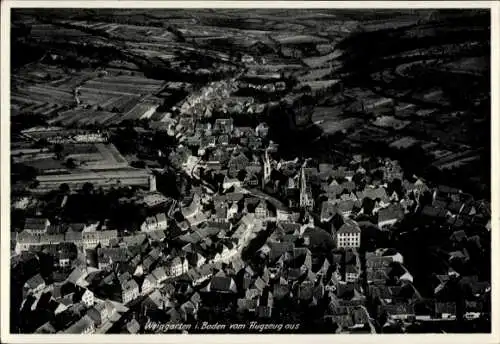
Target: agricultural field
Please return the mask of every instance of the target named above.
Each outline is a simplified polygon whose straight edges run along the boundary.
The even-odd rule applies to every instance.
[[[316,107],[312,115],[312,122],[321,128],[324,134],[329,135],[333,134],[337,132],[346,131],[363,125],[365,122],[362,118],[349,117],[345,117],[342,110],[337,107]]]
[[[330,64],[338,65],[338,61],[337,63],[336,60],[342,53],[337,50],[322,56],[317,56],[305,58],[304,57],[303,61],[306,65],[312,68],[327,67],[329,63]]]
[[[127,162],[113,144],[106,144],[98,143],[96,144],[64,144],[63,159],[57,159],[54,153],[49,151],[30,156],[31,155],[24,155],[16,158],[16,161],[32,167],[36,169],[41,173],[50,173],[55,170],[65,170],[69,172],[73,170],[81,170],[120,169],[128,166]],[[69,169],[66,163],[67,159],[72,159],[77,166]]]

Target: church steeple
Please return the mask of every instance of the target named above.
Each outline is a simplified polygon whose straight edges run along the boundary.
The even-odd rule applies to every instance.
[[[262,188],[264,188],[268,181],[269,182],[270,181],[271,173],[271,165],[269,157],[268,151],[266,148],[265,153],[263,165],[263,171]]]
[[[301,208],[311,208],[313,205],[313,201],[312,196],[309,189],[308,188],[307,181],[305,173],[305,162],[301,168],[300,175],[300,198],[299,202]]]

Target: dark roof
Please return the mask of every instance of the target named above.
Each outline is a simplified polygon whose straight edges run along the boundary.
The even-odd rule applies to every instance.
[[[98,248],[97,250],[97,254],[99,261],[105,261],[110,260],[113,262],[124,262],[128,261],[130,257],[129,252],[127,248]]]
[[[27,229],[45,229],[48,219],[46,218],[26,218],[24,228]]]
[[[379,222],[396,219],[397,220],[401,220],[404,216],[404,212],[402,208],[399,204],[395,205],[396,204],[392,204],[387,207],[388,208],[383,208],[378,211],[378,220]]]
[[[435,207],[430,205],[427,205],[422,208],[422,215],[424,215],[430,217],[441,218],[445,218],[446,216],[446,211],[443,209]]]
[[[211,279],[210,286],[210,291],[222,291],[226,292],[233,291],[231,287],[232,282],[233,282],[232,278],[228,277],[220,277],[216,276]]]
[[[354,234],[361,233],[361,231],[356,222],[351,221],[343,224],[340,228],[337,233],[339,234],[356,233]]]
[[[278,243],[272,242],[274,243],[269,243],[270,250],[269,257],[271,261],[277,259],[282,256],[285,252],[292,251],[294,247],[293,243],[289,242]]]
[[[409,314],[415,314],[414,307],[412,304],[402,303],[398,303],[396,304],[389,304],[381,306],[381,310],[386,313],[390,315]]]
[[[453,302],[436,302],[435,305],[435,312],[438,313],[442,314],[443,313],[455,314],[456,312],[456,304]]]
[[[27,280],[26,282],[27,286],[31,289],[34,289],[39,286],[43,284],[45,284],[45,282],[41,275],[39,274],[37,274]]]

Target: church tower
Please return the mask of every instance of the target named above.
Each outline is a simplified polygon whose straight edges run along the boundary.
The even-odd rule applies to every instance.
[[[155,192],[157,191],[156,182],[156,177],[153,173],[149,178],[149,191],[151,192]]]
[[[304,166],[302,166],[300,173],[301,173],[300,178],[300,198],[299,202],[301,208],[311,208],[313,205],[313,201],[312,196],[309,189],[308,189]]]
[[[271,165],[269,157],[268,151],[266,148],[265,155],[263,165],[263,171],[262,188],[264,188],[268,181],[269,182],[270,181],[271,173]]]

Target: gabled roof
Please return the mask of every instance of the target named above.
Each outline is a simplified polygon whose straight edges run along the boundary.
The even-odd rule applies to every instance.
[[[383,208],[378,211],[378,221],[381,222],[391,220],[399,220],[403,219],[404,215],[404,211],[402,208],[399,204],[392,204],[387,207],[388,208]]]
[[[37,274],[27,280],[26,283],[26,284],[30,289],[34,289],[41,285],[44,285],[45,283],[44,279],[42,278],[41,274]]]
[[[235,293],[236,291],[236,286],[233,279],[230,277],[222,277],[216,276],[211,279],[209,286],[209,291],[213,291],[215,292],[219,291],[224,292],[231,292]]]
[[[352,221],[346,221],[339,229],[337,233],[338,234],[346,234],[351,233],[358,234],[362,232],[356,222]]]
[[[26,218],[24,228],[27,229],[35,229],[37,230],[46,229],[49,222],[47,218]]]
[[[136,289],[139,289],[139,287],[137,283],[133,278],[122,284],[122,290],[125,291]]]
[[[129,333],[134,334],[138,333],[140,329],[140,325],[136,319],[134,318],[126,324],[126,328]]]

